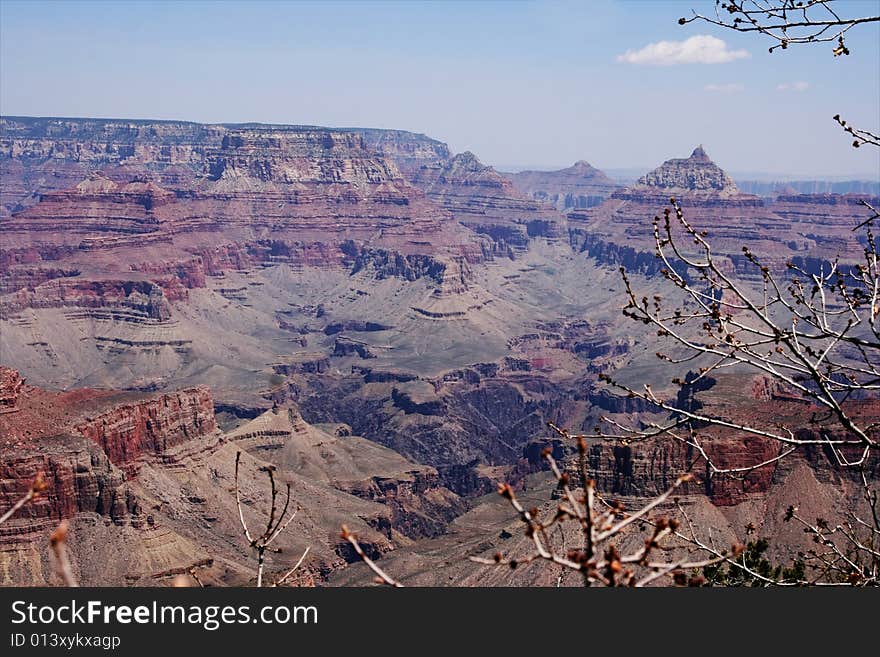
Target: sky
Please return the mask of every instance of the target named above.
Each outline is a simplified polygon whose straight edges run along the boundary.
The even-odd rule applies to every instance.
[[[831,117],[838,113],[854,125],[880,133],[880,24],[859,25],[848,34],[849,57],[832,57],[832,44],[793,47],[770,55],[765,37],[737,33],[703,23],[677,25],[680,16],[714,12],[714,0],[419,2],[330,1],[326,2],[52,2],[0,0],[0,115],[176,119],[203,122],[262,122],[412,130],[447,142],[455,152],[471,150],[484,162],[502,169],[562,167],[583,159],[598,167],[648,169],[671,157],[685,157],[700,143],[720,166],[732,172],[758,172],[797,177],[847,176],[880,179],[880,148],[854,148]],[[880,15],[880,0],[839,0],[841,13]]]

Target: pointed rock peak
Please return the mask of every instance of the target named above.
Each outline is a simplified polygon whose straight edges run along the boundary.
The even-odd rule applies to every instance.
[[[465,164],[469,165],[482,166],[482,164],[479,160],[475,154],[470,151],[467,151],[456,154],[452,160],[460,164]]]
[[[457,154],[449,161],[448,168],[451,171],[456,171],[481,172],[491,170],[491,167],[486,166],[479,160],[475,154],[469,151]]]
[[[732,178],[711,160],[700,144],[692,153],[689,158],[668,160],[659,167],[645,175],[638,181],[638,185],[662,189],[668,192],[684,193],[691,192],[713,195],[731,196],[739,193]]]
[[[442,174],[443,181],[454,184],[480,185],[499,189],[512,187],[512,183],[506,178],[500,174],[492,167],[484,164],[470,150],[456,155],[444,166]]]
[[[694,160],[707,162],[711,162],[711,160],[703,148],[702,143],[694,149],[689,159]]]

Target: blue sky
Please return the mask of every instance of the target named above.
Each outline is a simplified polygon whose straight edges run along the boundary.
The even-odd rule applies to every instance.
[[[813,176],[858,174],[880,178],[880,148],[853,149],[831,118],[837,112],[856,125],[880,131],[880,27],[874,24],[850,32],[850,57],[833,58],[827,44],[767,54],[768,41],[697,23],[679,27],[676,20],[693,9],[711,13],[713,0],[603,2],[179,2],[22,2],[4,0],[0,2],[0,114],[180,119],[208,122],[266,122],[397,128],[423,132],[449,143],[455,151],[471,150],[492,165],[564,166],[583,158],[602,168],[651,167],[668,158],[685,156],[700,142],[719,164],[730,170]],[[714,63],[650,64],[658,49],[642,50],[660,41],[683,41],[704,34],[723,40],[697,43]],[[845,10],[864,15],[880,13],[880,0],[841,1]]]

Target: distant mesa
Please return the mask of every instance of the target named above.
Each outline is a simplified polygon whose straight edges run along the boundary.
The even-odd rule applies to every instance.
[[[611,182],[609,178],[599,169],[593,166],[585,160],[577,160],[572,166],[567,169],[563,169],[562,171],[568,171],[580,173],[585,177],[594,178],[606,182]]]
[[[552,205],[558,210],[563,212],[573,209],[583,209],[598,205],[614,191],[616,184],[603,172],[584,160],[579,160],[570,167],[554,171],[537,171],[529,170],[507,175],[517,190],[533,199]]]

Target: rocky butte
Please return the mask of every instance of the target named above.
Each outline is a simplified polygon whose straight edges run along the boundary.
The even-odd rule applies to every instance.
[[[551,205],[562,212],[574,209],[585,209],[599,204],[617,188],[616,184],[602,171],[581,160],[570,167],[555,171],[523,171],[507,175],[519,191],[535,199]]]
[[[304,510],[281,545],[287,555],[313,548],[301,583],[343,582],[354,555],[336,537],[343,522],[359,533],[373,556],[381,554],[420,583],[508,583],[462,565],[462,556],[497,549],[511,528],[489,494],[502,479],[547,498],[552,487],[539,454],[548,444],[565,458],[565,446],[547,436],[546,421],[589,433],[603,414],[627,422],[653,416],[644,403],[617,395],[597,379],[612,372],[671,396],[670,373],[654,359],[656,335],[621,318],[619,264],[631,270],[639,285],[659,286],[650,223],[674,194],[697,225],[706,225],[719,254],[740,272],[743,243],[778,265],[790,258],[813,264],[859,248],[851,228],[864,218],[863,196],[786,194],[770,200],[742,193],[700,147],[689,158],[671,159],[627,189],[612,189],[602,174],[583,162],[561,172],[526,172],[511,180],[469,153],[453,154],[443,142],[407,131],[250,124],[202,125],[188,122],[4,117],[0,125],[0,509],[12,503],[42,470],[51,484],[44,497],[0,529],[0,582],[37,584],[52,581],[42,543],[61,518],[73,521],[75,568],[84,584],[159,583],[194,568],[207,583],[245,583],[253,580],[253,564],[240,535],[231,484],[236,451],[244,451],[244,508],[255,520],[265,513],[267,488],[258,468],[274,465]],[[791,555],[802,540],[777,523],[777,508],[794,495],[816,500],[816,511],[845,504],[849,482],[821,453],[807,453],[739,480],[710,481],[687,489],[685,502],[732,540],[752,521]],[[659,441],[631,446],[591,443],[590,468],[604,489],[635,501],[662,488],[694,459],[678,446]],[[758,380],[719,376],[699,401],[731,413],[798,418],[811,410]],[[712,438],[713,455],[732,466],[770,454],[772,445],[726,431]],[[859,400],[859,413],[878,414],[873,400]]]

